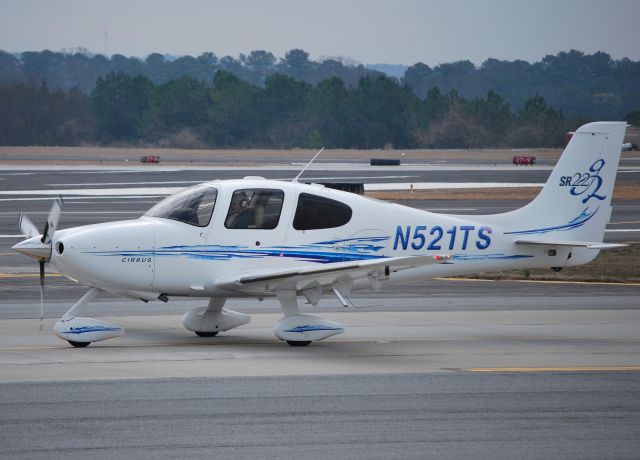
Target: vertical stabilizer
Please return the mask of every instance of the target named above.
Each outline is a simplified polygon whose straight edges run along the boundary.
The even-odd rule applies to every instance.
[[[584,125],[577,130],[561,156],[543,189],[533,202],[520,209],[503,215],[502,224],[508,229],[503,233],[517,236],[525,236],[530,239],[551,237],[563,240],[602,242],[606,225],[610,218],[611,210],[611,200],[626,126],[625,122],[597,122]]]

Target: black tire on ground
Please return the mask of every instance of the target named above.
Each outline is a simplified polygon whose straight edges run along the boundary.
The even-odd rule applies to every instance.
[[[297,347],[307,346],[312,342],[310,341],[287,341],[287,342],[290,346]]]
[[[207,331],[194,331],[196,335],[197,335],[200,337],[213,337],[217,335],[218,335],[219,331],[215,331],[211,332]]]
[[[77,347],[82,348],[82,347],[86,347],[92,342],[80,342],[68,340],[68,341],[73,347]]]

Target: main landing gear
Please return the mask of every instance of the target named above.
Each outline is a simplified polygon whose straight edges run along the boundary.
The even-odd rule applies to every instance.
[[[280,290],[275,293],[286,316],[277,322],[273,329],[274,334],[280,339],[287,342],[291,346],[298,347],[307,346],[312,342],[319,341],[337,334],[344,332],[344,325],[314,316],[300,314],[297,299],[297,294],[295,290]]]
[[[300,347],[307,346],[312,343],[344,332],[344,328],[342,324],[309,315],[300,314],[297,299],[297,293],[293,290],[280,290],[275,293],[286,316],[277,322],[273,329],[274,334],[281,340],[294,347]],[[183,324],[185,328],[192,331],[200,337],[214,337],[220,332],[226,331],[250,322],[250,316],[223,308],[226,300],[225,298],[211,298],[207,307],[196,307],[183,315]]]
[[[182,319],[184,327],[193,332],[200,337],[214,337],[220,332],[224,332],[248,323],[252,317],[244,314],[223,308],[226,300],[225,298],[211,298],[207,307],[197,307],[185,313]]]

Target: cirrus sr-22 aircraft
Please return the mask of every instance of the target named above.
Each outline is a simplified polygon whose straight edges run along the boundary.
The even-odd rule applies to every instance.
[[[123,327],[76,314],[101,291],[147,301],[183,296],[209,298],[208,305],[192,309],[182,317],[185,328],[207,338],[250,322],[250,316],[224,308],[225,299],[277,297],[285,316],[272,328],[276,337],[294,346],[305,345],[344,332],[345,325],[299,312],[298,297],[315,306],[324,295],[333,294],[346,307],[352,290],[370,287],[377,290],[390,283],[495,270],[534,268],[559,268],[584,264],[594,259],[601,250],[623,245],[603,243],[604,229],[611,216],[611,201],[626,125],[622,122],[595,122],[578,128],[538,196],[531,203],[517,210],[497,215],[457,215],[432,213],[311,184],[267,180],[257,177],[209,182],[185,189],[160,202],[138,219],[97,224],[57,230],[63,204],[59,198],[53,206],[42,235],[23,214],[19,225],[26,239],[12,248],[39,261],[42,290],[45,262],[69,278],[88,287],[88,291],[54,326],[55,335],[77,347],[123,335]]]

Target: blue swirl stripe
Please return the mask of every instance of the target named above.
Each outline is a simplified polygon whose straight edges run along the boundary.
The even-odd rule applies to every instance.
[[[532,255],[525,255],[519,254],[507,255],[499,253],[495,254],[481,254],[477,255],[463,254],[456,254],[451,257],[448,261],[443,263],[450,263],[449,261],[476,261],[497,260],[515,260],[535,257]]]
[[[80,334],[92,332],[116,331],[121,331],[123,328],[118,327],[94,326],[84,326],[71,328],[68,330],[62,332],[68,334]]]
[[[382,244],[369,244],[388,240],[390,237],[374,237],[372,238],[355,238],[326,241],[299,246],[275,246],[259,249],[253,249],[246,246],[230,245],[197,245],[193,246],[181,245],[166,246],[153,250],[107,251],[88,251],[90,253],[102,256],[140,257],[185,257],[193,259],[206,260],[254,259],[268,257],[286,257],[308,262],[327,263],[384,258],[384,255],[375,254],[386,247]]]
[[[510,235],[542,234],[557,231],[566,231],[581,227],[593,217],[598,212],[599,208],[597,208],[590,213],[587,207],[579,215],[565,224],[554,226],[533,229],[505,232],[502,234]]]
[[[283,332],[301,333],[313,331],[337,331],[344,329],[340,327],[334,327],[319,325],[301,325]]]

